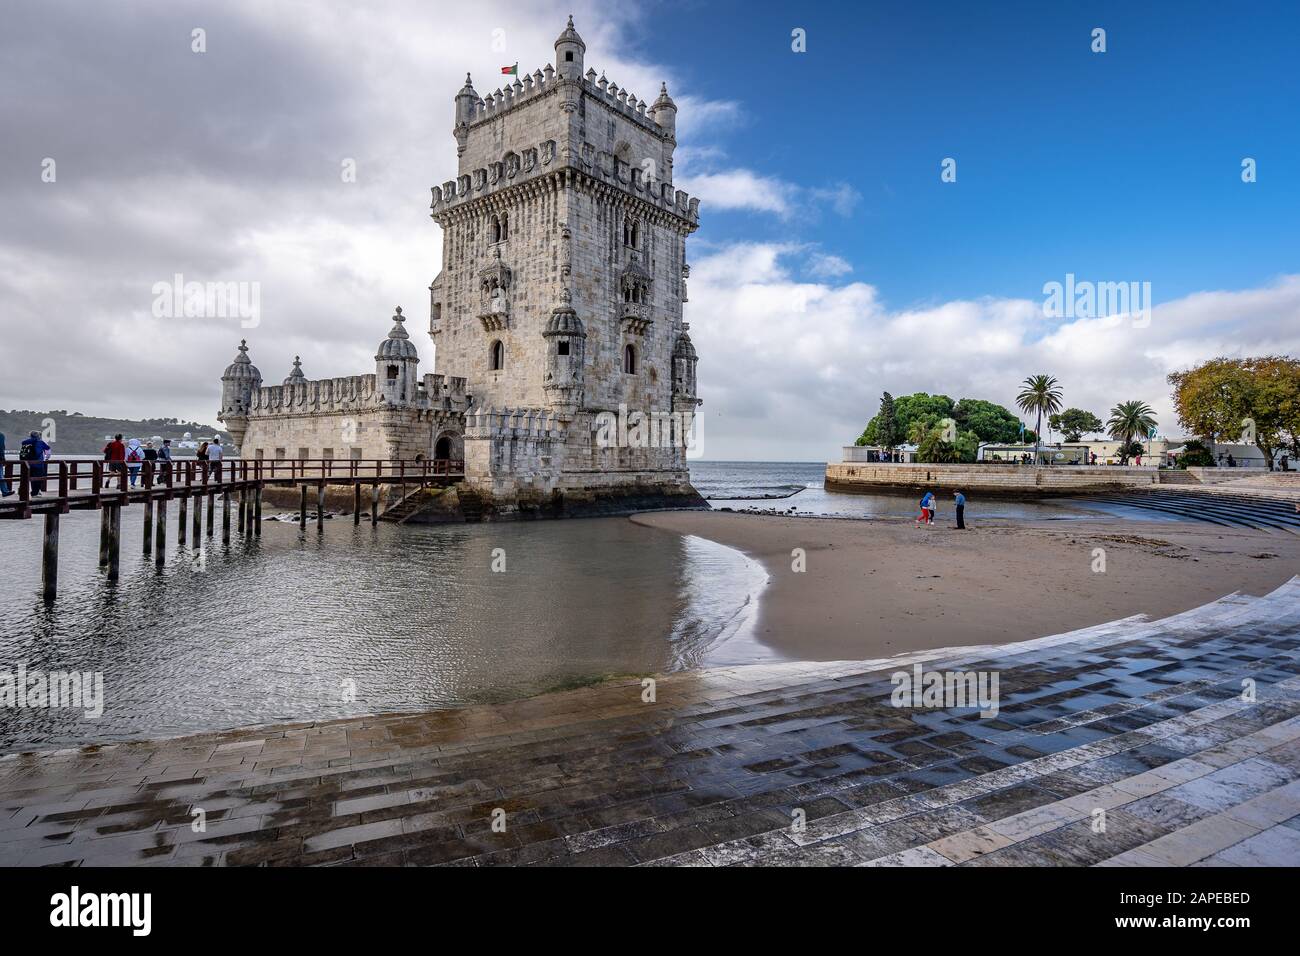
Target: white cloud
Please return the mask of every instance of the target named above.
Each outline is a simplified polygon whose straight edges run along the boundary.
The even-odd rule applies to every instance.
[[[1138,397],[1156,408],[1162,433],[1179,434],[1165,377],[1171,371],[1214,356],[1280,352],[1300,355],[1300,276],[1287,276],[1262,289],[1199,293],[1157,306],[1146,329],[1118,319],[1081,319],[1048,329],[1038,299],[960,300],[911,309],[889,310],[869,283],[798,282],[784,263],[803,253],[803,247],[790,244],[743,243],[719,249],[696,261],[687,316],[700,357],[699,371],[710,458],[827,459],[854,440],[877,407],[880,393],[940,392],[954,397],[984,398],[1011,407],[1018,385],[1026,375],[1045,371],[1062,381],[1067,406],[1083,407],[1103,416],[1118,401]]]

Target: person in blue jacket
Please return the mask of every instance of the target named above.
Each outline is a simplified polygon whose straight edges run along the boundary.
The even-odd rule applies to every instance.
[[[6,479],[4,466],[5,462],[5,435],[0,431],[0,497],[8,497],[14,493]]]
[[[51,447],[42,439],[38,431],[32,431],[28,438],[24,439],[20,448],[20,460],[28,463],[31,480],[30,488],[33,496],[39,496],[46,490],[47,461]]]

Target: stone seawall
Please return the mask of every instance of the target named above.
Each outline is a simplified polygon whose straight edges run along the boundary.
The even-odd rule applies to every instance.
[[[1160,472],[1154,469],[1107,466],[1057,466],[1041,468],[1007,465],[829,463],[826,468],[825,486],[828,491],[856,493],[893,489],[916,489],[973,492],[986,495],[1033,496],[1067,495],[1153,487],[1160,484]]]

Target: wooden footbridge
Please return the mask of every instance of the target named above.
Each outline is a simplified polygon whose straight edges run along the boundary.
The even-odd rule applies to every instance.
[[[309,490],[316,490],[315,522],[323,529],[327,486],[352,488],[354,524],[360,524],[365,491],[371,524],[378,522],[381,486],[397,486],[403,489],[451,484],[464,476],[464,461],[445,459],[410,461],[312,459],[308,460],[257,460],[142,462],[133,476],[124,463],[116,465],[98,461],[51,461],[35,474],[30,462],[8,462],[0,466],[14,494],[0,499],[0,519],[19,520],[44,517],[42,576],[44,598],[53,601],[57,592],[60,517],[72,511],[96,510],[101,513],[99,562],[112,582],[118,579],[121,538],[121,508],[136,505],[144,506],[143,554],[153,554],[157,566],[165,565],[168,503],[177,502],[177,541],[184,545],[189,527],[196,542],[206,526],[206,536],[213,537],[218,496],[221,501],[222,543],[230,542],[232,511],[239,535],[261,536],[263,490],[268,487],[300,487],[299,524],[307,525]]]

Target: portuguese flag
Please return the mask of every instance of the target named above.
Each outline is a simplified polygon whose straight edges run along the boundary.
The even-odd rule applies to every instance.
[[[502,75],[518,75],[518,63],[511,66],[505,66],[501,67],[500,71]]]

